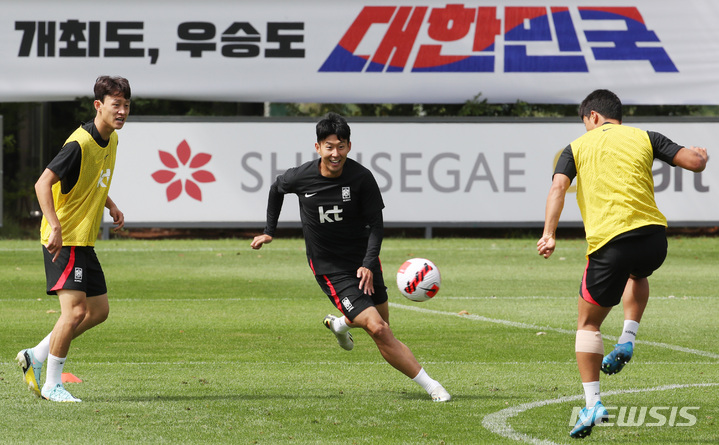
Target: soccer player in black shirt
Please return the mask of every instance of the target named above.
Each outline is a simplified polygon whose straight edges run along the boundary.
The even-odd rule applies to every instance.
[[[316,124],[317,141],[314,147],[320,158],[290,169],[278,177],[270,189],[267,212],[267,223],[262,235],[255,236],[250,246],[256,250],[273,240],[285,194],[294,192],[298,197],[308,262],[319,285],[343,316],[326,315],[324,325],[333,332],[342,348],[350,351],[354,345],[350,328],[361,327],[372,337],[385,360],[395,368],[422,386],[436,402],[450,401],[451,396],[438,382],[428,376],[408,347],[394,337],[389,325],[389,311],[387,289],[384,283],[379,257],[383,234],[382,210],[384,205],[378,185],[370,171],[347,156],[351,149],[350,127],[341,115],[330,113]]]

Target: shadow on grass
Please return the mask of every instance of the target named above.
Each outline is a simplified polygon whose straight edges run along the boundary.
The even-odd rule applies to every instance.
[[[181,395],[175,394],[169,395],[126,396],[93,398],[92,396],[83,398],[83,401],[95,403],[107,403],[130,402],[134,403],[151,402],[186,402],[195,401],[199,402],[226,401],[238,400],[243,401],[298,401],[302,400],[329,401],[338,399],[338,395],[334,393],[323,395],[319,394],[309,395],[304,391],[302,394],[250,394],[244,393],[222,394],[188,395]],[[376,400],[380,398],[387,398],[392,400],[419,401],[433,403],[429,395],[423,392],[414,392],[388,393],[384,392],[380,395],[374,395],[367,393],[356,395],[345,394],[339,397],[347,397],[355,400],[359,397],[364,396],[371,400]],[[453,402],[499,400],[491,395],[480,395],[476,394],[468,395],[463,394],[457,395],[452,394],[452,400],[446,403],[452,404]],[[517,396],[501,397],[502,401],[516,400],[520,403],[526,400]]]

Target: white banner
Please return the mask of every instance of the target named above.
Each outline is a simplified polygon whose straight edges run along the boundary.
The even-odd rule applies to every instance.
[[[120,6],[88,0],[0,0],[0,61],[0,101],[52,101],[91,96],[93,82],[99,74],[123,75],[131,81],[134,97],[259,102],[456,103],[463,103],[479,94],[491,102],[578,103],[597,86],[614,90],[626,104],[719,104],[719,2],[712,0],[662,0],[546,1],[530,0],[449,2],[432,0],[357,1],[300,0],[211,0],[195,2],[125,0]]]
[[[393,225],[472,225],[541,226],[555,160],[562,149],[585,131],[578,119],[572,122],[500,123],[379,122],[352,122],[352,149],[349,156],[369,168],[374,174],[381,189],[386,206],[384,220]],[[130,122],[119,132],[119,147],[110,195],[124,213],[128,225],[158,226],[211,226],[263,227],[269,187],[279,173],[316,157],[314,122]],[[658,204],[671,223],[719,225],[719,176],[712,164],[704,172],[696,174],[655,161],[655,185]],[[641,128],[662,132],[679,144],[708,146],[719,139],[719,123],[656,123],[636,124]],[[299,223],[298,203],[294,195],[287,195],[280,223]],[[581,223],[574,195],[569,193],[561,223]]]

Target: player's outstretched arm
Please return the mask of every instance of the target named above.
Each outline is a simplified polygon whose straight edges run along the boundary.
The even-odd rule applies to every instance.
[[[705,169],[708,158],[706,148],[691,146],[689,147],[684,147],[678,151],[673,160],[674,164],[685,169],[695,172],[700,172]]]
[[[261,248],[263,245],[272,242],[273,238],[273,237],[266,234],[262,234],[262,235],[255,236],[252,242],[251,243],[251,247],[256,250]]]
[[[278,185],[282,178],[281,174],[272,185],[269,192],[268,201],[266,221],[266,225],[262,235],[255,236],[251,243],[251,247],[256,250],[261,248],[263,244],[271,243],[274,237],[268,234],[274,234],[275,232],[282,207],[284,199],[284,193],[280,192]]]

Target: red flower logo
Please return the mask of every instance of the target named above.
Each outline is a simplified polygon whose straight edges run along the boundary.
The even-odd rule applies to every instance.
[[[158,170],[151,175],[154,180],[161,184],[169,183],[166,192],[168,202],[172,201],[181,195],[183,188],[182,183],[184,178],[184,188],[188,195],[195,200],[202,201],[202,193],[198,183],[210,183],[216,180],[213,174],[206,170],[196,170],[206,165],[211,160],[212,156],[206,153],[199,153],[192,157],[190,145],[184,139],[176,148],[177,157],[166,151],[158,150],[160,159],[164,166],[171,170]],[[192,179],[180,177],[176,178],[180,172],[174,170],[180,169],[181,166],[187,166],[192,171],[190,175]]]

